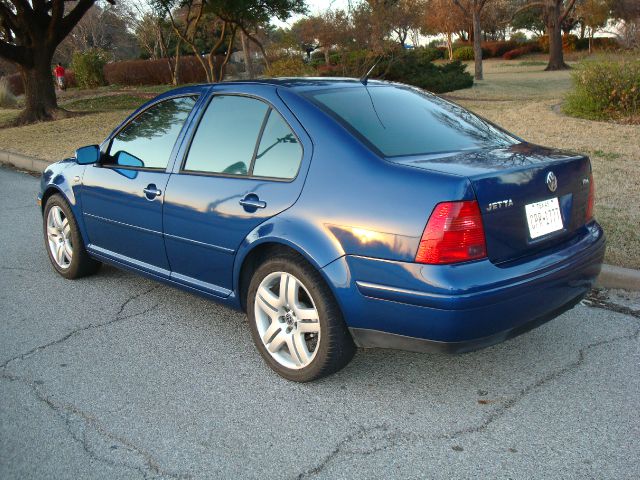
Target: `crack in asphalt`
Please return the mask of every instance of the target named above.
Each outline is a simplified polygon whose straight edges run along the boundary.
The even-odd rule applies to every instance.
[[[178,479],[188,479],[193,477],[189,474],[176,473],[163,469],[153,455],[126,438],[111,432],[92,415],[72,404],[55,402],[48,394],[33,381],[22,377],[16,376],[6,372],[1,372],[0,378],[21,383],[29,387],[37,400],[46,406],[65,423],[66,430],[70,437],[83,448],[83,450],[90,458],[113,467],[121,467],[136,471],[146,480],[151,472],[156,476]],[[118,461],[99,454],[91,445],[91,441],[86,437],[90,428],[104,439],[122,446],[122,449],[140,458],[143,466],[133,464],[127,461]],[[73,421],[74,417],[83,421],[84,427],[81,434],[74,430]]]
[[[73,440],[80,444],[87,455],[100,462],[116,467],[122,467],[137,471],[144,478],[148,478],[150,472],[156,476],[180,479],[189,479],[192,475],[173,472],[163,469],[151,454],[124,437],[111,432],[91,414],[87,413],[73,404],[57,402],[32,380],[7,372],[6,367],[15,360],[27,358],[34,354],[52,346],[58,345],[79,334],[86,331],[107,326],[117,322],[143,315],[157,308],[158,303],[142,311],[126,315],[121,315],[129,303],[161,287],[163,285],[155,285],[150,288],[129,297],[123,302],[111,320],[97,324],[92,324],[79,328],[56,340],[34,348],[10,359],[1,365],[0,378],[10,381],[20,382],[30,388],[37,400],[45,405],[64,421],[68,433]],[[119,462],[97,453],[86,436],[90,429],[94,431],[104,439],[120,444],[124,450],[141,458],[145,468],[125,461]],[[85,425],[81,436],[74,430],[72,422],[73,418],[79,418]]]
[[[640,326],[634,332],[594,342],[586,345],[579,349],[577,359],[550,373],[523,388],[488,415],[480,425],[455,431],[449,434],[426,436],[411,432],[389,431],[385,424],[368,427],[360,427],[339,441],[331,452],[327,455],[316,465],[298,474],[296,478],[300,480],[316,476],[323,472],[329,464],[342,455],[370,455],[374,453],[398,446],[402,443],[413,443],[419,440],[425,441],[440,440],[454,440],[469,434],[481,433],[486,430],[497,420],[506,414],[527,396],[552,381],[582,366],[586,360],[586,353],[593,348],[626,340],[632,341],[640,339]],[[602,299],[595,299],[591,295],[585,305],[589,308],[598,308],[612,311],[640,319],[640,312]],[[381,429],[384,431],[381,444],[365,450],[358,450],[347,447],[355,440],[364,438],[371,433]]]
[[[39,270],[35,269],[31,269],[23,267],[5,266],[0,266],[0,270],[19,271],[27,272],[32,273],[41,273]]]
[[[158,307],[158,303],[145,311],[123,316],[121,314],[129,303],[134,300],[148,294],[163,286],[158,284],[144,291],[127,298],[120,306],[118,311],[113,318],[105,322],[95,324],[91,323],[73,330],[62,337],[42,345],[37,346],[26,352],[17,355],[0,364],[0,369],[5,369],[8,365],[17,360],[23,360],[35,354],[52,346],[61,344],[73,337],[79,334],[89,330],[100,328],[146,313]]]

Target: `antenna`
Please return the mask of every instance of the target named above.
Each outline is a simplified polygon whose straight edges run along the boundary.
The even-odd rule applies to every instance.
[[[366,86],[367,84],[368,78],[380,61],[382,60],[383,56],[380,56],[371,67],[367,72],[365,75],[364,75],[359,79],[362,84]]]

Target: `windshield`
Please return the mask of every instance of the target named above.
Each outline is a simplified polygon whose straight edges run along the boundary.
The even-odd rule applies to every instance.
[[[370,86],[359,88],[346,88],[306,92],[305,96],[337,119],[351,131],[383,155],[387,157],[426,154],[476,149],[488,147],[502,147],[518,143],[518,140],[463,108],[439,98],[409,87],[393,86]]]

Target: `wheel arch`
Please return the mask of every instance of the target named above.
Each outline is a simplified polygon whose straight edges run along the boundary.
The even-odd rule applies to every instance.
[[[252,274],[265,260],[279,253],[292,253],[302,258],[321,274],[335,298],[336,294],[333,283],[323,270],[324,266],[343,254],[335,251],[333,258],[327,260],[326,249],[322,252],[326,255],[314,255],[314,249],[305,248],[299,243],[283,237],[264,237],[251,242],[245,241],[237,253],[234,268],[234,289],[237,293],[238,303],[242,311],[246,311],[246,297]]]

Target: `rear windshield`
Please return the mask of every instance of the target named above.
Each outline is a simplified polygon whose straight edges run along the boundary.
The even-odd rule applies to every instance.
[[[468,111],[458,106],[410,87],[388,86],[370,86],[362,87],[325,90],[307,92],[305,96],[333,116],[351,131],[383,155],[388,157],[468,150],[490,147],[508,146],[519,141]]]

